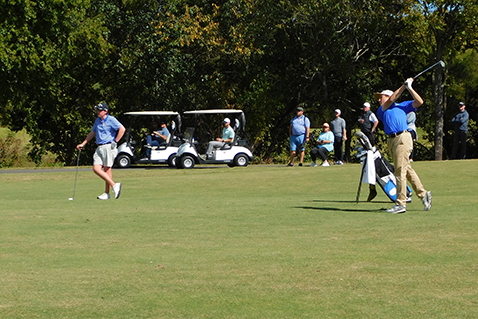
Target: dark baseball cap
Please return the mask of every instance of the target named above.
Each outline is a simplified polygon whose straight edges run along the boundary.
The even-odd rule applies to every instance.
[[[95,110],[102,110],[109,111],[109,106],[104,102],[102,102],[95,106]]]

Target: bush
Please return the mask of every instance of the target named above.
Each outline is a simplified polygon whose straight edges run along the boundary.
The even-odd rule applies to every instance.
[[[0,137],[0,168],[10,167],[15,166],[20,166],[24,162],[28,161],[26,156],[26,152],[22,148],[22,141],[14,136],[14,134],[10,132],[6,137]]]
[[[30,145],[28,142],[29,136],[26,134],[21,134],[15,133],[8,129],[0,127],[0,168],[17,167],[50,167],[63,166],[64,164],[58,162],[54,154],[48,153],[41,156],[41,160],[39,163],[35,163],[28,154],[30,150]]]

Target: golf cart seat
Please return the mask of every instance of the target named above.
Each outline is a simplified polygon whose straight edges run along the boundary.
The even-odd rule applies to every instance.
[[[222,150],[226,150],[231,149],[234,143],[234,141],[230,143],[226,143],[219,149]],[[234,139],[235,141],[235,138]]]

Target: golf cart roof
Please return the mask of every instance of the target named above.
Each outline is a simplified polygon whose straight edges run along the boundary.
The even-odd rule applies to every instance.
[[[138,111],[134,112],[128,112],[124,113],[124,115],[135,116],[170,116],[179,115],[179,113],[178,112],[168,111]]]
[[[185,111],[184,114],[240,114],[244,112],[242,110],[230,109],[210,109],[208,110],[201,110]]]

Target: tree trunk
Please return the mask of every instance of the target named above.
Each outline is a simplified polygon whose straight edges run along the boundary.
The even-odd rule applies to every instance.
[[[444,112],[445,114],[444,101],[443,70],[440,66],[435,69],[435,75],[433,78],[433,91],[435,110],[435,160],[439,161],[443,159],[443,145],[444,123]]]

